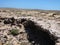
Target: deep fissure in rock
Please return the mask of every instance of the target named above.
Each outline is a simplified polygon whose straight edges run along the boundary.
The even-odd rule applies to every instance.
[[[19,23],[20,23],[24,25],[26,33],[28,34],[28,38],[29,42],[33,43],[31,44],[34,45],[55,45],[55,43],[57,39],[54,35],[51,34],[48,30],[44,29],[40,26],[36,25],[36,23],[30,20],[22,19],[21,20],[21,21],[16,20],[14,18],[10,18],[12,19],[6,20],[5,19],[4,24],[12,24],[12,26],[15,22],[16,21],[17,26]],[[10,21],[10,22],[9,23],[9,21]]]
[[[42,26],[34,25],[37,23],[32,22],[34,21],[29,20],[24,23],[25,29],[28,34],[28,39],[30,43],[31,41],[32,45],[55,45],[55,41],[58,39],[53,35],[47,30],[40,27]]]

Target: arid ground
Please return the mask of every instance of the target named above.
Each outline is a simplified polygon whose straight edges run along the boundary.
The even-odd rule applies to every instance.
[[[31,9],[22,9],[8,8],[0,8],[0,45],[60,45],[60,11],[54,10],[45,10]]]

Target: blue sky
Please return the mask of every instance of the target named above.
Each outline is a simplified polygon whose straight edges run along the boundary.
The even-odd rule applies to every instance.
[[[5,8],[3,7],[7,8],[5,7],[12,8],[20,8],[33,9],[39,9],[52,10],[60,10],[60,0],[0,0],[0,9],[1,7]]]

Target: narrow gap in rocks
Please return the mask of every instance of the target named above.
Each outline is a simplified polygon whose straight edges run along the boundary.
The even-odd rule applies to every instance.
[[[34,25],[37,23],[32,22],[34,21],[29,20],[27,21],[23,24],[28,35],[28,39],[30,43],[31,41],[32,45],[55,45],[55,43],[57,39],[55,36],[51,34],[48,30],[44,29],[37,25]]]

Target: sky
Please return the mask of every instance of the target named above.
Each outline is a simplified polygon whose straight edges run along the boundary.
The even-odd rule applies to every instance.
[[[60,10],[60,0],[0,0],[0,8],[17,8],[30,9],[37,9],[50,10]]]

